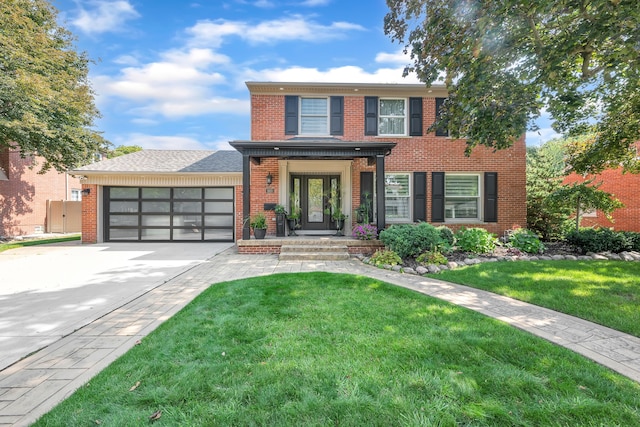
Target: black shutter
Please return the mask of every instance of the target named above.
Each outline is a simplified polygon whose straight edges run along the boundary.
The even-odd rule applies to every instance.
[[[432,203],[431,222],[445,222],[445,172],[432,172]]]
[[[414,172],[413,177],[414,181],[413,192],[413,217],[413,221],[426,221],[426,191],[427,179],[426,172]]]
[[[373,221],[373,205],[374,183],[374,176],[373,172],[360,172],[360,197],[361,205],[365,200],[365,195],[368,195],[369,207],[368,211],[370,216],[369,218],[363,218],[364,222],[367,223]]]
[[[365,105],[365,135],[377,135],[377,123],[378,97],[364,97]]]
[[[344,96],[331,96],[330,99],[330,135],[344,135]]]
[[[435,98],[436,106],[435,110],[436,112],[436,118],[437,120],[440,116],[442,107],[446,99],[447,98]],[[445,127],[439,126],[441,127],[436,128],[436,136],[448,136],[449,134],[448,129]]]
[[[410,136],[422,136],[423,132],[423,128],[422,124],[423,120],[422,109],[422,97],[413,97],[409,99],[410,111]]]
[[[498,193],[497,172],[485,172],[484,177],[484,222],[498,222]]]
[[[298,135],[298,96],[285,96],[285,135]]]

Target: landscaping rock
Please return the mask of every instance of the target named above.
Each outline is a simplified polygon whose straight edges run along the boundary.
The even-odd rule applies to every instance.
[[[411,274],[415,275],[417,271],[410,267],[405,267],[403,270],[404,273],[407,274]]]
[[[422,266],[418,266],[416,269],[417,274],[422,275],[426,274],[428,273],[428,269],[426,267]]]
[[[571,260],[574,261],[578,259],[579,258],[573,255],[565,255],[565,257],[563,257],[567,260]]]
[[[550,257],[552,258],[550,259],[555,260],[563,260],[566,258],[562,255],[554,255]]]
[[[435,274],[440,272],[440,271],[439,267],[434,264],[431,264],[427,266],[427,268],[429,272]]]
[[[460,265],[457,262],[451,261],[447,263],[447,265],[449,268],[450,269],[454,269],[458,267]]]
[[[399,265],[395,265],[390,268],[394,271],[398,272],[402,271],[403,267]]]
[[[449,270],[449,267],[446,265],[438,265],[438,266],[441,271],[444,270]]]
[[[607,260],[609,259],[605,256],[601,254],[593,254],[591,257],[592,259],[597,260]]]
[[[633,256],[629,253],[627,252],[623,252],[619,254],[622,260],[627,261],[633,261],[635,260]]]
[[[534,261],[538,261],[540,258],[537,256],[531,256],[527,258],[529,259],[527,260]]]
[[[593,260],[593,257],[591,256],[583,255],[578,257],[578,260],[584,261],[588,261]]]
[[[476,258],[467,258],[463,260],[466,265],[475,265],[480,263],[480,260]]]
[[[621,256],[618,254],[613,253],[610,253],[606,255],[609,260],[622,260]]]
[[[540,260],[542,260],[549,261],[553,259],[549,256],[542,255],[541,257],[540,255]]]

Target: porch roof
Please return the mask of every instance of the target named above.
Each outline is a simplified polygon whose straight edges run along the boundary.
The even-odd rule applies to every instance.
[[[387,156],[396,145],[396,142],[356,141],[345,141],[335,138],[292,138],[287,140],[271,141],[230,141],[229,144],[244,155],[257,159],[264,157],[295,158],[335,159],[374,158],[378,156]]]

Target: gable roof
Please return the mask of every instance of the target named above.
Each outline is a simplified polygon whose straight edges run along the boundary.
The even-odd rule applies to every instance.
[[[143,150],[137,152],[101,161],[74,169],[72,173],[84,174],[93,172],[100,173],[215,173],[242,173],[242,155],[234,150],[221,150],[217,151],[205,150]]]

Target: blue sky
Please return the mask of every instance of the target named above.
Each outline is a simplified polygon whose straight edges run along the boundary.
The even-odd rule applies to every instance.
[[[402,70],[409,61],[398,44],[393,44],[383,31],[383,21],[387,8],[384,0],[235,0],[209,1],[125,0],[51,0],[59,12],[60,23],[77,36],[77,50],[85,51],[95,63],[91,65],[90,78],[96,94],[96,103],[103,116],[95,125],[113,145],[139,145],[147,149],[229,149],[228,140],[250,139],[249,97],[244,81],[301,81],[418,83],[414,77],[402,78]],[[539,123],[541,131],[527,134],[528,145],[537,145],[555,136],[544,117]]]

